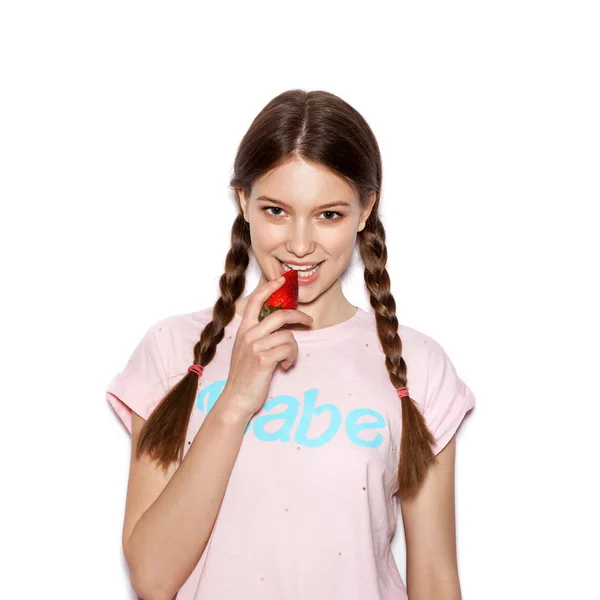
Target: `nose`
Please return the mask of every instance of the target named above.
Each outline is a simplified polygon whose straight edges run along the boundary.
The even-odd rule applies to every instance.
[[[288,241],[286,245],[286,250],[290,253],[301,258],[304,256],[313,252],[316,246],[313,234],[313,230],[310,223],[305,223],[300,219],[290,226],[290,232],[287,237]]]

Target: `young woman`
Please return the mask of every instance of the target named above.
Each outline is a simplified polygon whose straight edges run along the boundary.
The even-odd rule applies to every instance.
[[[230,184],[239,207],[216,303],[200,311],[163,318],[148,329],[124,369],[107,386],[107,398],[132,435],[132,452],[123,531],[123,547],[134,589],[144,600],[241,600],[387,600],[460,599],[455,536],[454,493],[455,431],[476,400],[441,346],[433,338],[398,322],[386,262],[385,231],[378,211],[383,169],[378,144],[369,126],[357,111],[332,93],[294,90],[277,95],[259,114],[240,143]],[[373,312],[352,305],[343,294],[341,280],[358,245]],[[278,278],[289,268],[300,269],[298,310],[278,310],[259,320],[264,301],[283,284]],[[396,495],[400,501],[407,547],[407,586],[403,583],[389,546],[397,524]],[[262,270],[256,290],[243,297],[251,253]]]

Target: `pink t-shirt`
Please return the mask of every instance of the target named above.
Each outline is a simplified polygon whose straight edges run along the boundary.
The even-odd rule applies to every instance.
[[[250,420],[213,530],[203,556],[178,593],[177,600],[283,600],[407,600],[406,590],[390,548],[397,524],[397,469],[401,431],[401,403],[387,373],[373,313],[359,308],[352,318],[320,330],[293,331],[299,347],[298,359],[287,372],[277,366],[265,404]],[[192,349],[212,315],[212,306],[201,311],[164,318],[149,328],[122,371],[106,387],[108,401],[131,433],[131,410],[146,419],[169,388],[185,375],[192,360]],[[410,327],[398,325],[411,397],[417,402],[436,441],[436,454],[449,442],[475,401],[474,394],[458,376],[447,354],[434,339]],[[231,351],[242,317],[236,314],[228,326],[213,361],[204,368],[187,434],[184,457],[201,424],[224,387],[229,370]]]

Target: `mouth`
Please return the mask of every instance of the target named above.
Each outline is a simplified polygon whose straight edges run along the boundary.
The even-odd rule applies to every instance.
[[[325,261],[322,261],[318,263],[317,262],[315,267],[307,270],[297,269],[293,269],[298,271],[298,278],[299,282],[312,282],[319,271],[321,266]],[[292,268],[278,259],[282,272],[286,272],[292,270]]]

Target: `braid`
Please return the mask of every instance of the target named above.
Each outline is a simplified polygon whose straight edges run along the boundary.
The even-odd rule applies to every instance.
[[[387,250],[385,242],[385,230],[377,212],[373,211],[367,220],[364,229],[359,234],[359,250],[365,266],[364,273],[365,284],[370,294],[370,303],[374,310],[379,339],[386,357],[385,362],[391,382],[395,388],[407,387],[407,366],[402,354],[402,341],[398,334],[398,321],[396,315],[396,303],[390,291],[390,277],[385,267],[387,262]],[[407,497],[414,495],[423,481],[429,466],[435,460],[432,448],[435,442],[418,407],[408,395],[401,399],[402,415],[402,430],[398,471],[398,483],[400,496]]]
[[[220,295],[213,308],[213,318],[205,327],[198,342],[194,345],[194,363],[205,366],[211,362],[216,352],[216,348],[223,338],[225,328],[231,321],[235,314],[235,303],[242,295],[245,288],[247,268],[250,260],[249,251],[251,244],[249,225],[240,212],[234,221],[231,236],[231,247],[227,254],[225,262],[225,271],[219,279]]]
[[[144,452],[155,458],[166,473],[171,463],[182,460],[186,435],[196,396],[199,376],[196,371],[188,371],[179,382],[174,385],[160,402],[147,420],[142,430],[136,450],[138,458]],[[234,221],[231,234],[231,247],[226,256],[225,270],[220,279],[219,284],[221,293],[213,308],[212,320],[204,327],[199,340],[193,347],[193,364],[205,367],[211,362],[216,353],[216,348],[223,338],[225,328],[235,316],[235,302],[244,293],[251,241],[248,223],[240,212]]]

